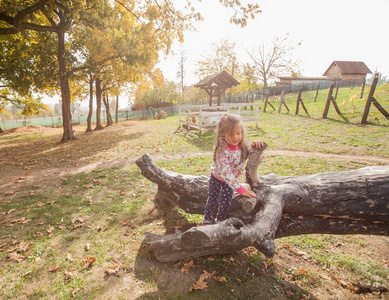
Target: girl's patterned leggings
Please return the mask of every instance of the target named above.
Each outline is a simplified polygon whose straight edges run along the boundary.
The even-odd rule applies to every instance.
[[[216,217],[216,221],[222,221],[226,219],[226,216],[232,200],[233,190],[228,184],[217,179],[211,174],[209,181],[208,196],[207,202],[205,208],[204,219],[204,223],[211,223],[213,219],[215,209],[218,205],[218,211]]]

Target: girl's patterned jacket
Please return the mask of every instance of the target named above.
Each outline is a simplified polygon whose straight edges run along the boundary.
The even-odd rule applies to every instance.
[[[241,175],[244,170],[245,162],[242,158],[242,153],[240,149],[240,145],[235,146],[229,145],[225,147],[221,147],[217,149],[216,157],[215,161],[211,164],[211,174],[217,179],[228,184],[231,188],[241,194],[246,190],[243,186],[241,186],[237,178]],[[252,148],[249,144],[249,150],[251,154]]]

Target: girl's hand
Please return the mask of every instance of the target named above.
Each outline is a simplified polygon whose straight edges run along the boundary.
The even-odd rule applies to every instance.
[[[243,196],[250,197],[257,197],[256,193],[254,191],[250,190],[245,190],[242,194]]]
[[[265,144],[266,146],[266,143],[262,141],[253,141],[251,145],[253,149],[256,148],[260,148],[264,146]]]

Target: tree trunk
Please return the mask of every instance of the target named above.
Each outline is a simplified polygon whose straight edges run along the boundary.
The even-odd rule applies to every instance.
[[[90,92],[89,95],[89,110],[87,120],[87,127],[86,132],[91,132],[92,130],[92,125],[93,107],[93,79],[90,79],[89,84],[89,88]]]
[[[117,95],[115,106],[115,123],[118,123],[118,116],[119,100],[119,95]]]
[[[101,80],[98,78],[97,77],[95,81],[96,83],[96,126],[94,130],[100,130],[104,128],[102,125],[101,120],[101,107],[102,97]]]
[[[59,30],[58,35],[58,54],[59,70],[61,91],[62,105],[63,129],[63,134],[62,141],[65,142],[75,139],[72,125],[72,117],[70,107],[71,100],[70,95],[70,91],[67,72],[66,68],[65,51],[65,32]]]
[[[106,95],[103,98],[103,102],[105,106],[106,110],[107,122],[107,126],[111,126],[113,123],[112,117],[110,111],[109,103],[108,94],[104,94]]]
[[[228,219],[218,224],[191,228],[183,233],[178,231],[174,234],[160,236],[149,233],[146,234],[146,242],[159,260],[165,262],[206,255],[231,253],[252,245],[270,258],[275,254],[274,239],[294,235],[319,233],[330,234],[364,234],[389,235],[389,166],[370,167],[349,171],[321,173],[307,176],[285,177],[272,174],[259,178],[256,172],[260,159],[261,149],[255,151],[248,161],[246,168],[246,179],[256,193],[258,198],[248,198],[235,194],[228,215]],[[185,175],[163,170],[155,166],[149,155],[144,155],[136,161],[144,177],[159,185],[155,200],[161,207],[172,202],[188,213],[203,214],[208,188],[208,177]]]

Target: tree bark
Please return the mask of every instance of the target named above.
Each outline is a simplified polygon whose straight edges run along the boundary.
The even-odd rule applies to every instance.
[[[319,233],[330,234],[362,234],[389,235],[389,166],[369,167],[350,171],[321,173],[307,176],[279,176],[272,174],[259,178],[256,172],[263,149],[259,149],[250,157],[246,166],[246,180],[257,194],[257,198],[248,198],[235,194],[226,221],[213,225],[194,227],[184,232],[160,236],[149,233],[146,234],[146,242],[159,261],[165,262],[206,255],[231,253],[252,245],[270,258],[275,254],[274,239],[294,235]],[[158,190],[154,200],[162,207],[168,203],[173,203],[188,213],[203,214],[207,197],[208,176],[183,175],[158,168],[152,161],[149,155],[144,155],[135,162],[140,168],[143,176],[158,185]]]
[[[94,80],[92,79],[90,79],[89,84],[89,91],[90,89],[89,96],[89,110],[87,120],[87,127],[86,132],[92,132],[92,125],[93,107],[93,84]]]
[[[115,105],[115,123],[118,123],[118,118],[119,102],[119,95],[117,95]]]
[[[104,128],[102,125],[101,120],[101,108],[102,96],[101,79],[97,78],[96,77],[95,83],[96,81],[96,126],[94,130],[100,130]]]
[[[107,92],[103,98],[103,102],[105,106],[106,110],[107,122],[107,126],[111,126],[113,124],[112,115],[111,117],[109,102],[108,95]]]
[[[66,70],[65,47],[65,31],[60,31],[57,33],[58,37],[58,58],[59,66],[60,82],[61,90],[62,106],[63,128],[63,133],[62,142],[66,142],[75,139],[74,134],[72,126],[72,118],[70,106],[71,100],[70,95],[70,91],[67,70]]]

